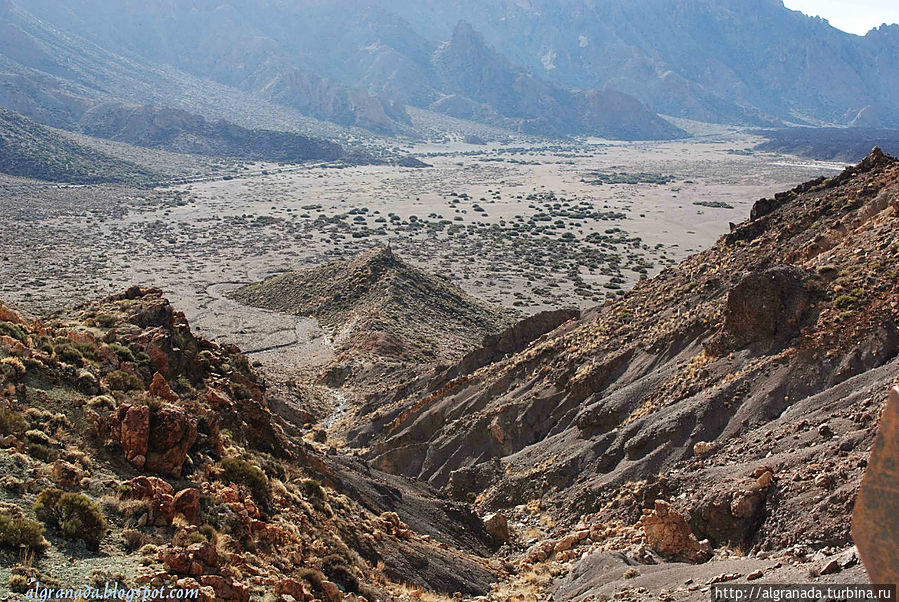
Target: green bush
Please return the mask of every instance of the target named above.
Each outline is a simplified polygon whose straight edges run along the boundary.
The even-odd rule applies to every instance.
[[[119,370],[108,373],[105,377],[106,383],[110,389],[125,392],[145,389],[144,382],[137,376],[133,374]]]
[[[104,328],[110,328],[116,324],[117,320],[116,316],[109,314],[100,314],[96,316],[96,321],[98,325]]]
[[[54,344],[53,350],[57,357],[57,359],[65,363],[72,364],[81,364],[83,357],[80,351],[73,345],[69,343]]]
[[[257,501],[266,502],[271,498],[271,488],[269,480],[262,469],[255,465],[236,457],[226,457],[221,460],[220,466],[224,471],[226,478],[235,483],[242,484],[246,486],[252,492],[253,496]]]
[[[847,294],[839,295],[835,300],[835,306],[841,309],[850,309],[856,306],[858,300],[855,296]]]
[[[58,512],[57,505],[61,497],[65,492],[57,488],[48,488],[41,491],[33,505],[33,509],[38,519],[44,523],[53,526],[57,526],[60,520],[60,516]]]
[[[47,546],[42,534],[43,530],[41,526],[38,522],[26,518],[14,517],[7,515],[0,515],[0,546],[8,548],[17,549],[22,547],[29,548],[33,550],[41,550]]]
[[[106,534],[106,523],[99,505],[82,494],[64,492],[58,489],[50,488],[41,492],[33,507],[36,515],[41,521],[58,529],[62,535],[68,539],[84,541],[90,547],[97,548]]]
[[[55,461],[59,457],[59,453],[56,449],[40,443],[28,442],[25,447],[25,451],[29,456],[47,463]]]
[[[18,435],[23,433],[27,427],[23,415],[19,412],[6,408],[0,408],[0,434],[5,436],[13,434]]]
[[[130,348],[120,344],[116,343],[111,343],[109,346],[116,355],[121,362],[129,362],[134,363],[136,360],[134,354]]]
[[[238,383],[231,383],[231,389],[234,396],[238,401],[246,401],[251,399],[252,395],[250,391],[247,387],[242,384]]]
[[[23,342],[25,341],[26,335],[23,329],[17,324],[0,320],[0,335],[5,335]]]
[[[324,557],[321,562],[323,572],[328,576],[330,580],[341,586],[344,591],[354,593],[359,593],[359,580],[347,563],[341,556],[335,554]]]
[[[303,479],[300,484],[305,497],[315,500],[323,500],[325,495],[320,483],[313,479]]]

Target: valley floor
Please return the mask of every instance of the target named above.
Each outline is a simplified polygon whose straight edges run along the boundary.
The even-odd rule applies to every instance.
[[[385,166],[352,167],[245,165],[244,174],[148,190],[111,186],[67,187],[5,177],[0,183],[0,217],[7,226],[0,233],[0,297],[26,310],[57,310],[136,284],[159,286],[185,313],[199,331],[250,349],[287,344],[295,337],[293,321],[278,315],[262,314],[220,299],[219,287],[258,280],[268,275],[356,255],[360,250],[389,243],[405,258],[427,270],[450,278],[471,294],[526,314],[563,306],[590,307],[621,294],[644,274],[649,276],[712,244],[729,226],[745,219],[753,201],[820,175],[832,175],[842,166],[750,151],[760,139],[730,131],[686,141],[631,143],[593,141],[581,144],[425,144],[412,147],[414,154],[434,167],[420,169]]]

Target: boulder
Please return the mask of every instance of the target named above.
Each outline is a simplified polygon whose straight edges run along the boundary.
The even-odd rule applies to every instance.
[[[52,465],[51,479],[57,484],[63,487],[71,487],[79,483],[86,473],[77,466],[58,458]]]
[[[720,332],[706,343],[706,350],[710,355],[719,356],[731,350],[743,348],[755,344],[766,346],[786,343],[798,334],[800,328],[811,315],[815,300],[815,296],[809,284],[810,277],[805,271],[793,266],[776,266],[765,270],[747,273],[728,293],[724,311],[724,322]]]
[[[197,422],[182,408],[169,405],[153,410],[148,406],[126,404],[119,406],[113,417],[113,424],[109,430],[121,444],[127,460],[133,465],[153,472],[169,474],[179,474],[188,452],[197,439]]]
[[[150,411],[149,406],[132,406],[124,403],[117,409],[119,441],[122,446],[126,459],[138,468],[143,468],[146,458],[149,443]]]
[[[899,461],[899,389],[894,387],[890,390],[887,405],[882,415],[878,433],[852,515],[852,535],[865,569],[872,583],[899,583]]]
[[[148,522],[153,525],[160,526],[170,526],[175,513],[175,506],[174,489],[170,484],[156,477],[140,476],[127,482],[128,488],[123,497],[127,499],[136,499],[148,501],[149,511]]]
[[[501,513],[493,513],[488,515],[484,519],[484,527],[488,534],[499,544],[508,542],[510,538],[510,532],[508,522],[506,516]]]
[[[199,490],[194,488],[189,488],[179,491],[173,498],[174,513],[183,515],[187,521],[194,524],[198,522],[200,511],[200,501],[201,495]]]
[[[152,414],[150,438],[145,467],[152,472],[179,474],[189,450],[197,439],[196,421],[182,408],[171,406],[164,406]]]
[[[763,521],[768,491],[774,481],[770,471],[766,470],[757,477],[750,477],[733,482],[720,483],[705,491],[688,512],[688,520],[693,532],[702,537],[708,538],[717,546],[726,545],[743,546],[749,542]]]
[[[290,578],[285,578],[275,583],[275,593],[279,596],[291,596],[299,602],[304,602],[313,598],[312,594],[307,592],[301,582]]]
[[[149,390],[150,395],[161,398],[168,402],[172,403],[178,401],[179,397],[173,392],[164,376],[158,372],[155,372]]]
[[[698,562],[704,559],[702,547],[685,519],[664,500],[656,500],[654,509],[643,515],[637,525],[642,528],[649,547],[662,555],[675,558],[683,558],[691,562]]]

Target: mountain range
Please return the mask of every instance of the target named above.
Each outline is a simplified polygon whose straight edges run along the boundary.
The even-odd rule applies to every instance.
[[[861,37],[838,31],[825,21],[786,9],[779,0],[654,0],[632,4],[614,0],[486,0],[482,2],[383,0],[302,0],[290,3],[258,0],[110,2],[99,0],[2,0],[0,8],[0,104],[46,124],[67,127],[96,103],[114,101],[176,108],[253,127],[297,129],[305,117],[386,135],[417,135],[406,105],[544,136],[593,135],[625,139],[668,139],[686,134],[657,114],[717,123],[897,126],[899,25],[882,26]]]

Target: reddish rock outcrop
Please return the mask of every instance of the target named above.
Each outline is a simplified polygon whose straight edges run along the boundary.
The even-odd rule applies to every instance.
[[[197,438],[197,422],[184,409],[174,406],[164,406],[155,410],[147,406],[137,406],[129,404],[122,404],[113,416],[114,423],[110,431],[121,444],[127,460],[135,466],[154,472],[179,474],[188,452]]]
[[[164,376],[158,372],[155,372],[148,390],[150,394],[171,403],[178,401],[179,397],[172,391]]]
[[[646,511],[638,523],[645,535],[647,543],[651,548],[662,555],[677,558],[683,558],[692,562],[698,562],[704,559],[703,549],[684,518],[670,506],[668,502],[661,500],[656,500],[654,509]]]

